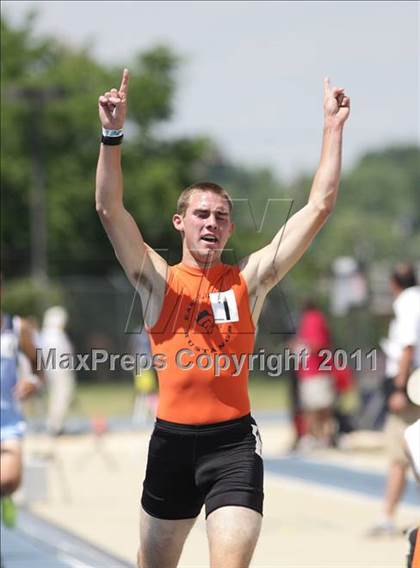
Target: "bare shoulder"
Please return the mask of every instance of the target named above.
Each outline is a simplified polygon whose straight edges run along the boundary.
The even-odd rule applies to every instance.
[[[252,254],[250,254],[240,260],[238,264],[239,270],[241,275],[244,279],[246,283],[249,291],[251,285],[254,281],[253,266],[252,258]]]
[[[165,259],[160,254],[147,244],[144,242],[144,247],[145,253],[142,265],[138,266],[137,270],[134,271],[132,277],[134,282],[132,283],[143,285],[149,288],[155,288],[163,283],[166,283],[169,266]]]
[[[146,253],[143,264],[133,275],[132,282],[141,299],[143,310],[143,316],[145,321],[148,326],[153,327],[159,318],[163,304],[170,267],[163,257],[149,245],[145,244]]]
[[[264,282],[262,281],[260,272],[261,260],[264,256],[268,247],[263,248],[250,254],[243,258],[238,264],[241,274],[247,285],[249,294],[260,294],[264,292]]]
[[[238,264],[242,278],[243,278],[247,287],[250,312],[251,312],[254,325],[257,327],[259,318],[269,289],[265,287],[259,276],[260,256],[261,251],[257,251],[243,258]]]

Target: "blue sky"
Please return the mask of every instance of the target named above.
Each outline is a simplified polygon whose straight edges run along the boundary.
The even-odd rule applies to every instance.
[[[344,167],[349,166],[365,151],[382,147],[392,143],[419,142],[419,4],[415,2],[253,2],[63,2],[3,1],[1,10],[17,23],[29,7],[37,6],[40,13],[36,30],[59,36],[65,42],[73,45],[90,44],[95,55],[101,60],[128,66],[135,52],[163,42],[172,46],[185,60],[180,72],[175,117],[161,129],[165,135],[202,133],[212,136],[231,159],[250,165],[269,165],[284,179],[289,179],[303,171],[313,171],[318,163],[322,125],[322,78],[328,74],[334,83],[347,89],[352,101],[352,114],[346,130],[344,148]]]

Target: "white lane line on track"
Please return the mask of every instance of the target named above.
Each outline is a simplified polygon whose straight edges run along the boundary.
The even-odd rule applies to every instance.
[[[336,498],[347,500],[353,502],[357,501],[361,503],[377,504],[380,500],[380,498],[363,494],[357,491],[354,491],[348,488],[339,488],[325,485],[318,482],[294,478],[290,476],[276,473],[269,471],[265,471],[265,478],[267,482],[271,483],[284,488],[285,484],[288,484],[297,489],[306,489],[310,490],[312,494],[327,495]],[[399,510],[409,512],[418,511],[418,505],[415,504],[399,503]]]

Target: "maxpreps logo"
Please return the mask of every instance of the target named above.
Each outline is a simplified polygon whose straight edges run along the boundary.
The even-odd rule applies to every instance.
[[[188,347],[197,352],[206,353],[215,353],[220,349],[224,348],[230,341],[232,337],[232,325],[229,323],[222,325],[216,325],[208,294],[204,294],[193,300],[187,306],[183,317],[184,325],[184,332]]]

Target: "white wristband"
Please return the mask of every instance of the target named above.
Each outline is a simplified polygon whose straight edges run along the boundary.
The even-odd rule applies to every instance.
[[[123,129],[108,129],[102,128],[102,135],[105,137],[115,138],[119,137],[123,135]]]

